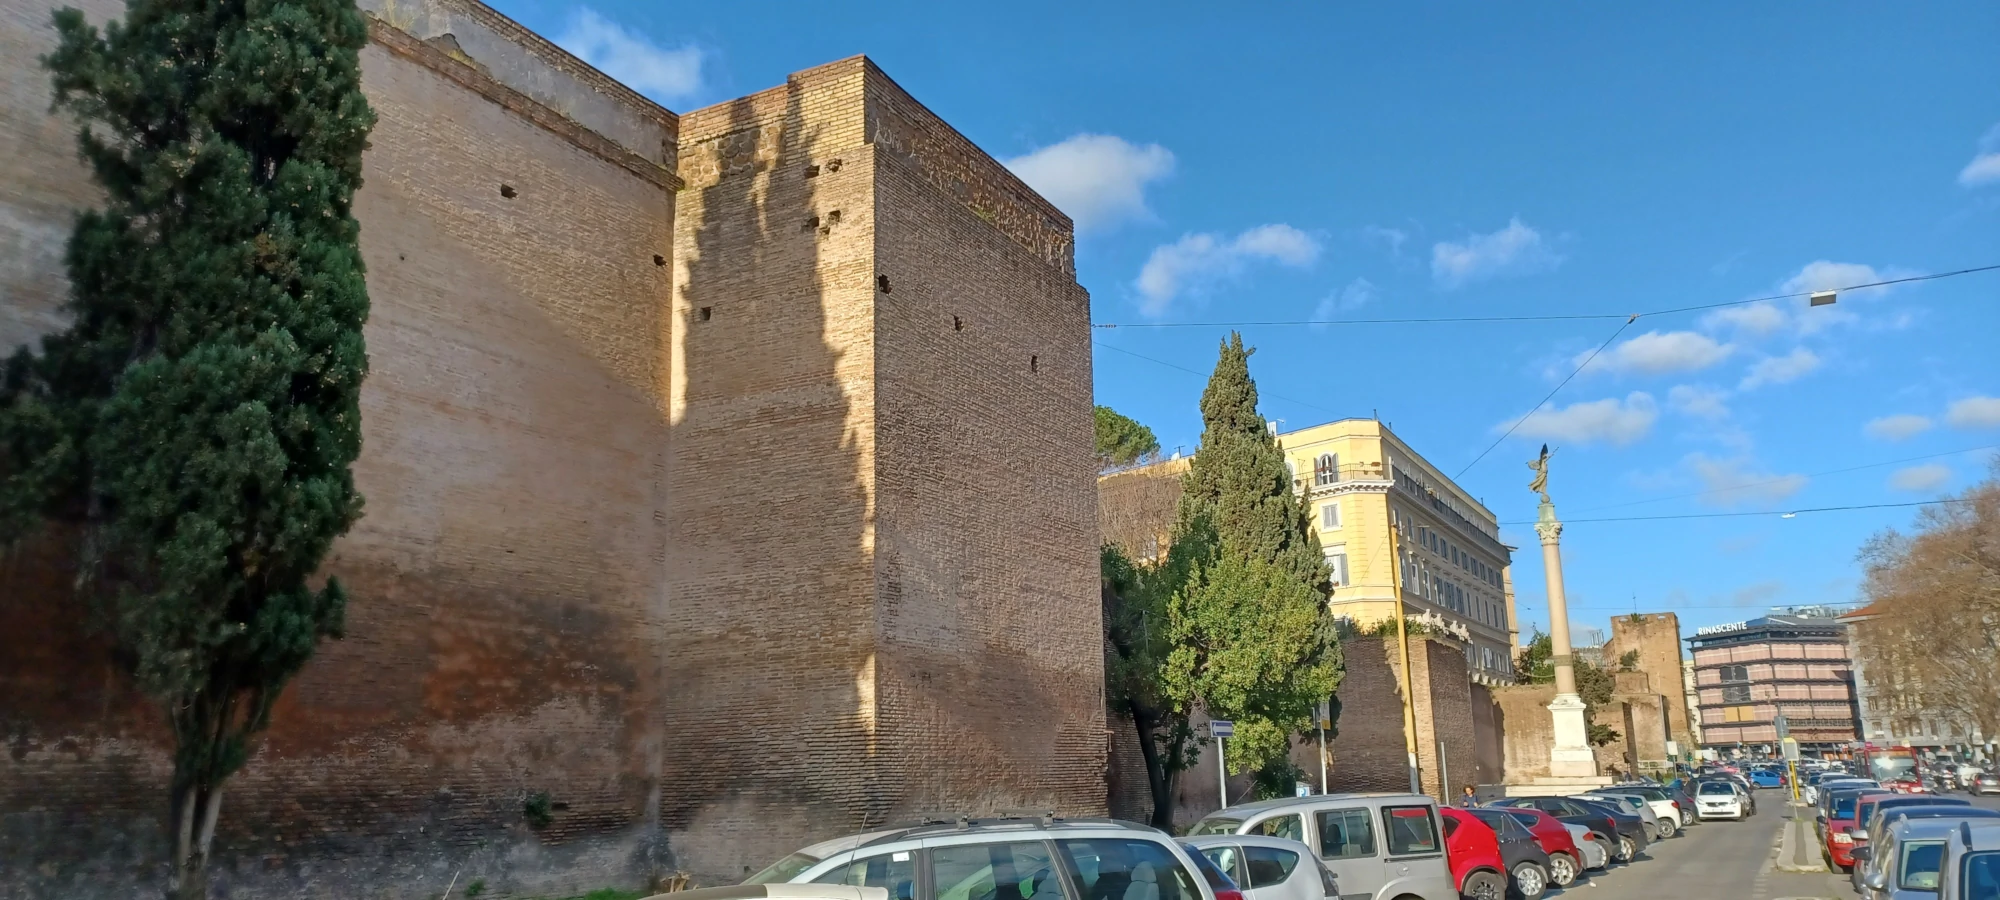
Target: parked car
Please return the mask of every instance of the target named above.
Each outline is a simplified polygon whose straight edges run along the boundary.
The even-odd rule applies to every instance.
[[[1969,793],[1982,796],[1991,793],[2000,794],[2000,771],[1989,770],[1980,773],[1974,778],[1968,781],[1966,786]]]
[[[1308,846],[1296,840],[1258,835],[1208,835],[1183,839],[1184,846],[1195,851],[1197,863],[1208,862],[1237,889],[1246,900],[1340,900],[1337,876],[1319,862]]]
[[[1146,900],[1233,900],[1229,895],[1218,896],[1189,854],[1171,836],[1150,827],[1108,819],[1063,819],[1046,817],[930,821],[843,837],[805,847],[746,879],[745,886],[819,884],[884,888],[890,900],[1123,900],[1132,884],[1144,883]],[[1071,877],[1067,884],[1060,874],[1065,869]]]
[[[1225,873],[1197,849],[1183,842],[1182,847],[1194,864],[1197,871],[1206,881],[1214,894],[1221,900],[1232,898],[1239,900],[1243,897],[1243,892],[1232,877]],[[1142,884],[1138,880],[1133,885]],[[996,897],[995,900],[1008,900]]]
[[[1531,834],[1549,858],[1550,881],[1558,887],[1569,887],[1587,867],[1584,856],[1568,826],[1543,811],[1530,809],[1494,809],[1477,811],[1510,816]]]
[[[1986,900],[2000,896],[2000,826],[1961,822],[1947,837],[1939,874],[1939,891],[1935,900]]]
[[[1727,781],[1715,780],[1701,782],[1697,787],[1697,816],[1702,820],[1725,818],[1738,821],[1748,818],[1752,813],[1751,801],[1746,792],[1739,786]]]
[[[1861,795],[1856,801],[1854,826],[1850,833],[1851,843],[1850,856],[1853,850],[1867,845],[1874,833],[1871,829],[1880,811],[1892,808],[1939,804],[1970,806],[1969,801],[1927,795],[1917,796],[1878,792]]]
[[[1449,861],[1461,895],[1470,900],[1500,900],[1509,894],[1510,887],[1505,858],[1502,854],[1498,837],[1493,831],[1461,809],[1445,808],[1441,812]]]
[[[1393,898],[1412,897],[1424,900],[1456,900],[1459,894],[1438,826],[1438,808],[1430,797],[1412,794],[1385,793],[1377,794],[1334,794],[1276,799],[1221,809],[1197,822],[1189,831],[1190,838],[1208,835],[1263,835],[1296,839],[1311,848],[1336,878],[1344,897]]]
[[[1546,893],[1554,881],[1553,868],[1555,860],[1540,844],[1535,835],[1526,827],[1511,817],[1508,811],[1495,809],[1471,809],[1462,811],[1492,831],[1497,836],[1501,856],[1516,896],[1530,900]],[[1574,881],[1574,859],[1566,854],[1558,854],[1569,871],[1569,880]]]
[[[1859,788],[1879,789],[1879,785],[1875,780],[1847,777],[1824,780],[1815,787],[1811,797],[1807,798],[1808,802],[1818,805],[1828,791],[1861,789]]]
[[[1654,836],[1662,840],[1672,837],[1679,829],[1679,810],[1671,801],[1661,797],[1650,796],[1639,789],[1628,789],[1615,786],[1593,791],[1585,795],[1620,799],[1626,807],[1642,818],[1655,832]]]
[[[1568,824],[1586,825],[1607,838],[1609,855],[1617,862],[1630,863],[1650,841],[1649,832],[1639,818],[1624,813],[1609,805],[1582,799],[1558,797],[1522,797],[1501,799],[1489,805],[1539,809]]]
[[[1957,824],[1949,820],[1903,820],[1883,834],[1878,842],[1855,850],[1858,878],[1857,891],[1864,900],[1927,900],[1935,897],[1945,840]],[[1873,857],[1878,852],[1882,855],[1879,861]]]
[[[1946,820],[1946,824],[1961,820],[2000,819],[2000,811],[1972,807],[1966,800],[1915,805],[1902,805],[1877,809],[1864,833],[1858,832],[1852,852],[1858,863],[1850,874],[1851,885],[1858,891],[1862,891],[1868,871],[1878,867],[1871,862],[1876,856],[1870,850],[1878,845],[1898,822],[1909,821]]]
[[[1872,789],[1831,790],[1823,794],[1821,810],[1817,821],[1824,853],[1829,864],[1843,872],[1850,871],[1854,863],[1851,854],[1854,844],[1852,833],[1856,825],[1856,807],[1860,798],[1871,793]]]
[[[1781,772],[1768,769],[1758,769],[1749,773],[1747,777],[1751,784],[1758,788],[1778,788],[1785,786],[1785,775]]]
[[[1673,820],[1682,827],[1693,823],[1694,817],[1691,798],[1684,799],[1677,790],[1657,783],[1627,783],[1613,785],[1609,790],[1644,796],[1661,816],[1667,816],[1670,807]]]
[[[677,900],[888,900],[888,891],[882,888],[833,884],[742,884],[738,885],[697,889],[657,895],[645,900],[655,900],[669,896]]]
[[[1613,842],[1586,826],[1564,822],[1563,827],[1568,831],[1579,854],[1584,870],[1600,870],[1609,866]]]

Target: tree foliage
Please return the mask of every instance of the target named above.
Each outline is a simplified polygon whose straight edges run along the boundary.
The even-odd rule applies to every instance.
[[[1302,498],[1294,494],[1283,456],[1257,408],[1257,392],[1246,365],[1250,354],[1236,334],[1222,344],[1219,360],[1201,402],[1205,428],[1201,445],[1184,480],[1173,543],[1164,566],[1178,579],[1166,601],[1172,644],[1162,675],[1165,692],[1184,713],[1198,703],[1212,716],[1237,722],[1227,758],[1239,773],[1284,764],[1293,735],[1312,727],[1315,707],[1335,693],[1343,670],[1335,623],[1327,608],[1328,573]]]
[[[1991,477],[1956,498],[1959,502],[1926,507],[1919,515],[1913,533],[1884,532],[1871,539],[1859,554],[1865,570],[1863,591],[1869,602],[1855,628],[1860,668],[1870,690],[1872,708],[1889,716],[1900,730],[1913,730],[1925,722],[1975,727],[1989,737],[2000,733],[2000,633],[2000,478]]]
[[[1107,645],[1106,676],[1107,702],[1112,709],[1123,711],[1132,720],[1146,767],[1153,810],[1150,824],[1165,829],[1172,829],[1175,787],[1178,774],[1194,766],[1198,749],[1186,710],[1178,708],[1164,690],[1163,669],[1172,648],[1165,601],[1181,576],[1166,567],[1134,564],[1116,547],[1105,546],[1101,552],[1101,590],[1104,630]]]
[[[1094,407],[1095,423],[1095,453],[1100,470],[1127,466],[1157,455],[1160,448],[1157,438],[1148,427],[1102,404]]]
[[[1580,698],[1584,703],[1589,742],[1596,746],[1604,746],[1618,740],[1622,736],[1616,729],[1595,722],[1597,711],[1612,704],[1615,699],[1615,680],[1612,673],[1583,659],[1572,656],[1572,669]],[[1555,679],[1551,636],[1537,628],[1517,659],[1516,666],[1522,683],[1539,684],[1553,684]]]
[[[130,0],[125,19],[98,32],[73,8],[55,14],[59,45],[43,62],[52,73],[56,105],[80,118],[79,147],[105,197],[104,207],[81,214],[67,246],[70,326],[7,360],[0,395],[0,535],[12,539],[51,522],[82,535],[79,579],[139,685],[166,711],[174,740],[171,831],[176,837],[174,892],[205,896],[205,865],[225,780],[244,764],[278,694],[323,639],[341,632],[346,594],[337,582],[311,583],[330,544],[362,511],[349,469],[360,448],[359,390],[367,365],[362,329],[368,305],[351,204],[373,115],[360,91],[358,55],[368,32],[351,0]]]

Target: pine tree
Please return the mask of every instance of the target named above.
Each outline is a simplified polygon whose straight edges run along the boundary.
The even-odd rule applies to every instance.
[[[124,21],[97,31],[73,8],[54,15],[60,43],[42,62],[52,71],[56,105],[81,119],[80,152],[105,194],[105,205],[80,215],[67,248],[70,326],[9,358],[0,385],[0,537],[17,538],[46,524],[79,535],[79,580],[137,682],[166,712],[174,742],[169,831],[175,837],[172,896],[205,897],[207,861],[226,780],[244,765],[278,695],[323,639],[341,634],[346,596],[338,581],[313,577],[330,545],[361,513],[349,467],[360,451],[359,391],[367,364],[362,328],[369,308],[351,204],[373,115],[360,91],[359,54],[368,30],[352,0],[129,0]]]
[[[1168,601],[1173,643],[1164,678],[1168,689],[1184,710],[1199,701],[1213,717],[1235,720],[1237,729],[1227,755],[1237,772],[1285,766],[1292,735],[1310,727],[1315,706],[1335,692],[1344,669],[1334,623],[1326,605],[1330,578],[1302,498],[1295,494],[1283,456],[1257,407],[1257,394],[1240,335],[1233,334],[1221,347],[1220,357],[1201,401],[1205,426],[1202,443],[1185,478],[1174,540],[1165,568],[1180,567],[1186,574]]]

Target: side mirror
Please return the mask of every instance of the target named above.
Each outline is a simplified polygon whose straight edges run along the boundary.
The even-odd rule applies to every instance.
[[[1884,891],[1888,888],[1887,873],[1882,871],[1871,871],[1864,877],[1863,882],[1871,891],[1878,892]]]
[[[1852,850],[1850,854],[1852,858],[1858,862],[1864,862],[1872,858],[1872,848],[1867,846],[1861,846]]]

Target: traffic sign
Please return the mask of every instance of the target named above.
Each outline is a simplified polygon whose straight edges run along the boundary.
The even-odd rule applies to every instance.
[[[1210,728],[1210,732],[1213,737],[1224,738],[1233,736],[1233,721],[1229,720],[1210,720],[1209,724]]]
[[[1797,740],[1793,738],[1787,737],[1781,742],[1782,746],[1783,758],[1788,761],[1796,762],[1801,758],[1799,747]]]

